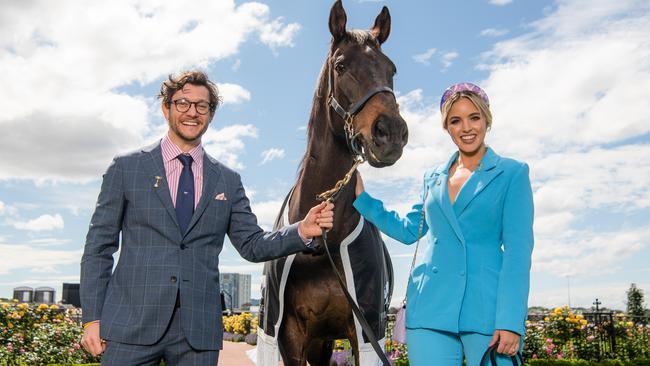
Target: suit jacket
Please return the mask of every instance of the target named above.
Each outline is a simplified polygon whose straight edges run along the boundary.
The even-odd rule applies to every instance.
[[[251,210],[239,175],[204,153],[203,192],[185,235],[181,235],[165,174],[159,142],[139,151],[115,158],[105,174],[94,214],[91,220],[81,264],[81,281],[80,288],[84,322],[100,319],[100,335],[105,339],[125,343],[145,345],[153,344],[161,338],[172,316],[178,290],[182,309],[181,322],[185,336],[192,347],[202,350],[216,350],[222,347],[222,328],[219,275],[219,257],[226,233],[241,256],[250,261],[261,262],[305,250],[305,245],[297,233],[297,224],[271,233],[264,232],[257,224],[256,218]],[[113,255],[120,246],[119,260],[113,272]],[[214,199],[220,193],[225,195],[225,200]]]
[[[425,223],[423,231],[428,243],[418,252],[418,261],[408,285],[407,328],[426,328],[452,332],[474,332],[490,335],[497,329],[508,330],[523,335],[525,330],[533,238],[533,200],[527,165],[498,155],[489,147],[480,164],[463,186],[452,206],[447,190],[449,168],[458,156],[457,151],[446,164],[425,173],[424,190],[428,191],[425,206]],[[387,235],[401,242],[410,244],[416,241],[421,217],[422,202],[414,205],[412,211],[403,218],[383,207],[383,203],[364,193],[358,197],[354,204],[358,211]]]

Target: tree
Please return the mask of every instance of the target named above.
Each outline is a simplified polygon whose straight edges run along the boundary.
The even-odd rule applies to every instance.
[[[627,293],[627,315],[633,317],[633,321],[636,323],[641,323],[645,325],[646,321],[644,317],[645,315],[644,294],[642,289],[637,288],[636,284],[632,283]]]

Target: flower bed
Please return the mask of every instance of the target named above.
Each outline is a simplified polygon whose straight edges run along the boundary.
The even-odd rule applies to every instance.
[[[70,313],[59,308],[55,305],[50,306],[43,304],[34,306],[24,303],[0,303],[0,365],[44,364],[83,364],[91,362],[97,362],[97,359],[88,354],[81,348],[79,341],[83,332],[82,327],[70,317]]]
[[[239,342],[245,342],[252,345],[256,345],[257,339],[258,316],[253,317],[252,313],[242,313],[223,317],[223,325],[224,329],[223,338],[224,341]]]

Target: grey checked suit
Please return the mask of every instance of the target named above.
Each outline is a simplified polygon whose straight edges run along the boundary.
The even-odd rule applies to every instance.
[[[105,174],[95,211],[92,217],[81,263],[81,298],[84,322],[100,320],[101,337],[110,341],[141,345],[151,345],[160,340],[170,322],[175,305],[177,291],[180,291],[182,330],[190,345],[196,350],[219,350],[222,345],[222,327],[219,278],[219,254],[226,234],[243,258],[255,262],[264,261],[305,250],[305,245],[297,233],[297,224],[271,233],[265,232],[258,226],[238,174],[204,153],[203,188],[201,197],[185,235],[181,235],[167,183],[159,142],[144,149],[115,158]],[[112,274],[113,254],[121,247],[120,259]],[[223,192],[226,200],[214,199]]]

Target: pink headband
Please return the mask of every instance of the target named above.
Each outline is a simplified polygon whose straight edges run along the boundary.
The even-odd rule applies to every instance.
[[[460,92],[467,91],[472,92],[476,94],[489,106],[489,100],[487,95],[481,88],[474,84],[467,82],[462,82],[464,83],[459,83],[449,86],[445,91],[442,96],[440,103],[440,108],[442,111],[442,107],[446,100],[453,95]]]

